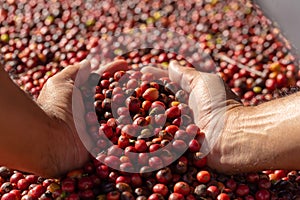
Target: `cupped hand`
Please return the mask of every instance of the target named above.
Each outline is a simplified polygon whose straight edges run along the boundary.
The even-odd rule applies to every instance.
[[[219,76],[215,74],[200,72],[192,68],[181,66],[176,61],[172,61],[169,66],[168,72],[157,68],[150,67],[146,67],[141,71],[144,73],[149,72],[154,73],[157,78],[168,75],[171,81],[175,82],[190,95],[188,104],[193,111],[195,122],[205,134],[205,138],[200,151],[205,155],[207,155],[209,166],[221,172],[230,173],[237,173],[241,168],[245,171],[249,171],[248,166],[251,166],[251,160],[249,157],[250,151],[253,147],[247,140],[248,136],[239,128],[238,119],[244,108],[240,100],[230,89]]]
[[[67,67],[63,70],[49,79],[44,86],[39,95],[37,102],[45,112],[51,119],[52,135],[48,144],[49,158],[49,162],[51,166],[51,175],[60,175],[68,171],[82,166],[89,158],[89,151],[91,147],[91,141],[86,130],[85,115],[85,108],[82,94],[79,88],[87,81],[89,76],[92,71],[88,61],[84,61],[79,64]],[[112,73],[120,69],[127,70],[127,64],[124,60],[120,60],[107,64],[96,71],[100,77],[103,72],[108,71]],[[76,116],[76,124],[73,122]],[[72,112],[76,109],[76,113]]]

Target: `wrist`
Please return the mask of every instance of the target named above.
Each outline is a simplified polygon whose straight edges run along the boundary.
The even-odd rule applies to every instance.
[[[56,134],[55,135],[54,131],[58,131],[61,132],[59,128],[55,124],[55,120],[54,120],[50,117],[48,117],[47,122],[43,123],[42,132],[40,132],[44,134],[45,141],[41,146],[39,151],[43,152],[42,153],[41,156],[41,160],[39,163],[40,165],[35,173],[36,173],[42,176],[47,177],[56,176],[60,170],[61,168],[59,160],[60,160],[60,156],[56,153],[60,150],[60,146],[58,146],[58,141],[61,140],[62,135]]]
[[[261,141],[265,140],[263,135],[253,133],[249,127],[249,123],[248,118],[252,111],[253,107],[247,107],[240,105],[242,104],[231,105],[227,110],[225,114],[225,122],[223,130],[214,149],[216,150],[211,153],[211,159],[217,159],[210,163],[213,168],[217,165],[217,170],[221,172],[233,174],[245,172],[255,171],[265,169],[266,163],[258,156],[262,150]]]
[[[57,118],[50,116],[50,122],[48,128],[48,136],[47,151],[44,155],[48,157],[44,163],[48,166],[44,166],[46,170],[45,173],[46,176],[58,176],[65,172],[71,168],[72,168],[71,164],[78,160],[79,154],[77,150],[78,149],[75,141],[73,131],[70,126],[63,121]]]
[[[300,115],[297,111],[297,107],[300,103],[299,93],[287,97],[264,103],[258,106],[249,107],[239,106],[229,108],[226,113],[225,121],[225,125],[220,137],[216,145],[213,149],[208,158],[208,164],[212,167],[222,172],[229,173],[235,173],[256,171],[268,169],[297,169],[300,165],[300,161],[299,157],[300,151],[299,145],[300,137],[299,133],[300,127],[299,123]]]
[[[268,168],[272,162],[270,159],[266,159],[270,156],[265,144],[270,140],[270,136],[264,132],[264,127],[267,125],[263,121],[262,112],[258,106],[246,106],[248,107],[243,106],[239,111],[237,115],[239,120],[237,120],[236,126],[241,134],[240,144],[244,150],[244,154],[245,170],[250,172],[253,171],[263,170]]]
[[[50,166],[48,167],[47,176],[59,176],[65,173],[70,170],[78,168],[88,161],[89,155],[87,150],[75,128],[75,125],[69,124],[62,120],[54,117],[53,116],[49,127],[49,131],[48,153],[44,153],[49,157],[46,162]]]

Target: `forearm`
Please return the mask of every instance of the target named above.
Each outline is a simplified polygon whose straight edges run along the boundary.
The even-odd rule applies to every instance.
[[[300,103],[300,92],[292,95],[265,103],[255,107],[249,107],[245,108],[245,113],[242,115],[243,117],[242,127],[245,134],[251,134],[252,137],[257,138],[257,141],[253,144],[256,145],[255,152],[257,152],[257,167],[268,169],[274,168],[281,169],[300,169],[300,111],[299,107]],[[249,152],[250,155],[253,152]]]
[[[0,72],[0,90],[2,93],[0,100],[1,109],[0,116],[0,125],[1,129],[0,138],[0,164],[26,171],[37,172],[43,167],[47,172],[47,165],[41,166],[45,163],[48,163],[49,157],[45,156],[48,152],[48,145],[50,133],[51,120],[41,108],[13,83],[1,67]]]

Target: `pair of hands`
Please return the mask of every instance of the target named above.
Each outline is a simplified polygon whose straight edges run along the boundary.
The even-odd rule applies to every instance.
[[[237,139],[241,136],[239,132],[232,134],[232,130],[237,130],[233,127],[240,111],[243,107],[236,95],[226,86],[221,78],[213,74],[201,73],[192,68],[180,66],[176,61],[170,63],[169,70],[165,71],[157,68],[149,67],[142,68],[142,73],[151,72],[157,77],[169,76],[171,80],[177,83],[186,91],[190,94],[189,105],[194,112],[195,123],[206,133],[206,139],[202,147],[201,151],[208,156],[208,165],[220,171],[228,173],[236,172],[240,166],[242,157],[249,155],[249,149],[243,148]],[[51,162],[56,168],[52,175],[58,175],[74,168],[81,167],[89,158],[88,151],[91,146],[91,142],[86,131],[86,126],[84,120],[84,115],[85,111],[81,93],[79,87],[87,81],[88,77],[92,70],[88,61],[84,61],[79,64],[72,66],[66,68],[56,75],[50,78],[44,86],[37,100],[38,103],[53,121],[53,141],[52,158]],[[111,63],[98,70],[99,75],[106,71],[114,72],[120,70],[126,70],[128,67],[125,61],[120,60]],[[75,126],[74,117],[80,123]],[[72,107],[77,109],[74,114]],[[75,105],[72,98],[76,98]],[[84,140],[84,145],[81,141]]]

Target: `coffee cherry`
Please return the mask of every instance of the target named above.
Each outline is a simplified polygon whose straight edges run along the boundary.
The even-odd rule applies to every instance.
[[[248,195],[249,191],[250,191],[248,186],[244,184],[241,184],[237,186],[236,193],[238,196],[244,196]]]
[[[200,147],[201,147],[198,141],[194,139],[192,139],[189,143],[189,147],[188,147],[190,152],[196,152],[200,151]]]
[[[159,95],[159,91],[155,88],[149,88],[143,93],[143,97],[144,99],[152,102],[158,99]]]
[[[140,110],[141,104],[140,100],[136,98],[131,96],[132,97],[127,98],[126,100],[126,104],[128,108],[130,113],[138,113]]]
[[[171,194],[170,195],[168,199],[169,200],[184,200],[185,198],[183,197],[185,196],[180,193],[177,193],[175,192]]]
[[[90,177],[82,177],[78,182],[78,188],[79,190],[83,190],[92,189],[93,185],[93,183]]]
[[[197,152],[193,154],[193,161],[192,161],[194,166],[200,168],[205,166],[207,162],[207,157],[203,157],[201,153],[199,152]]]
[[[174,106],[166,110],[165,115],[166,113],[167,118],[172,119],[179,117],[181,113],[179,108],[177,107],[179,106]]]
[[[230,200],[230,198],[228,194],[224,193],[220,193],[217,197],[217,200]]]
[[[199,171],[197,174],[197,180],[201,183],[205,183],[209,182],[211,177],[209,172],[204,170],[203,171]]]
[[[19,180],[24,178],[24,175],[22,173],[18,172],[14,173],[10,178],[10,182],[13,183],[17,184],[17,183]]]
[[[173,176],[171,171],[170,168],[166,168],[159,170],[156,174],[156,178],[158,182],[165,184],[167,184],[171,181]]]
[[[219,194],[219,190],[218,187],[217,187],[213,185],[212,185],[208,187],[207,190],[208,195],[215,199],[218,195]]]
[[[28,196],[29,196],[33,198],[33,199],[37,199],[38,198],[45,192],[45,188],[43,186],[39,185],[36,186],[30,190],[29,189]]]
[[[147,152],[145,151],[149,148],[148,147],[145,140],[139,139],[141,140],[137,140],[135,143],[135,146],[134,146],[138,153],[139,152]]]
[[[174,189],[173,189],[175,193],[177,193],[181,194],[185,196],[189,194],[190,192],[190,188],[188,184],[184,182],[178,182],[174,185]]]
[[[128,137],[123,135],[121,135],[118,140],[118,146],[123,149],[125,149],[128,145],[129,147],[130,142]]]
[[[0,168],[0,176],[4,179],[8,178],[11,174],[11,170],[9,168],[2,166]]]
[[[260,190],[256,192],[255,197],[257,200],[265,200],[270,199],[270,194],[268,190]]]
[[[1,198],[1,200],[12,200],[17,199],[17,196],[13,193],[8,193],[4,194]]]
[[[150,157],[148,162],[149,166],[155,169],[161,169],[164,165],[164,164],[160,157],[156,156],[152,156],[154,157]]]
[[[158,193],[164,196],[165,196],[167,195],[169,191],[167,186],[163,184],[159,184],[161,183],[154,185],[153,190],[154,193]]]
[[[61,186],[62,190],[67,192],[72,193],[75,191],[75,186],[76,188],[75,183],[76,182],[72,179],[66,179],[62,181]]]

